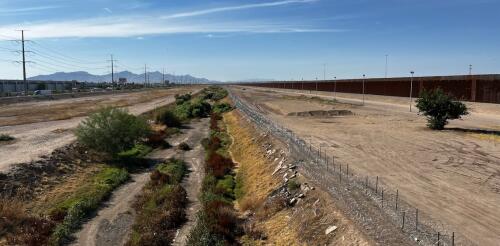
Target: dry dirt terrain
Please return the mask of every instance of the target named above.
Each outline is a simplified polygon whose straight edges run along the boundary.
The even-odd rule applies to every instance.
[[[8,105],[0,107],[0,134],[9,134],[17,139],[13,142],[5,144],[0,144],[0,171],[5,171],[13,164],[33,161],[44,155],[49,155],[53,150],[71,143],[75,138],[72,131],[84,118],[88,114],[103,106],[112,106],[125,107],[132,113],[137,115],[149,111],[153,109],[174,102],[174,94],[179,94],[199,91],[202,87],[180,87],[167,90],[146,91],[124,94],[108,95],[51,101],[21,103]]]
[[[365,106],[359,105],[360,97],[346,94],[337,96],[341,103],[334,103],[302,97],[295,91],[284,93],[274,90],[237,87],[232,89],[239,96],[254,104],[276,121],[292,130],[299,136],[316,146],[323,145],[329,155],[334,155],[337,162],[350,165],[353,171],[360,175],[379,176],[382,183],[399,191],[400,197],[430,216],[434,219],[442,222],[477,245],[497,245],[500,240],[500,183],[500,142],[498,136],[491,132],[500,129],[500,105],[472,104],[473,113],[462,121],[453,121],[445,131],[432,131],[426,128],[426,120],[414,111],[410,114],[408,106],[404,104],[405,99],[367,96]],[[335,116],[309,112],[318,111],[343,110],[351,111],[353,115]],[[467,131],[481,129],[486,131]],[[328,100],[333,98],[330,92]]]

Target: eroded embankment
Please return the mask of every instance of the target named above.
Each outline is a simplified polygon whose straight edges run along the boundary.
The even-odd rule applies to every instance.
[[[308,184],[307,180],[297,171],[293,163],[296,162],[287,154],[287,146],[268,135],[258,131],[250,124],[241,118],[238,112],[234,111],[224,116],[224,122],[227,126],[227,130],[232,138],[232,144],[229,150],[234,161],[238,163],[235,192],[237,197],[236,206],[243,220],[244,235],[239,242],[245,245],[373,245],[353,223],[339,212],[335,206],[332,198],[325,192]]]

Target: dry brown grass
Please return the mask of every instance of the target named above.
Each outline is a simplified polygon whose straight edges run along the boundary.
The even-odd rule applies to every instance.
[[[237,175],[242,178],[244,185],[243,191],[245,195],[238,201],[240,210],[244,211],[249,209],[252,210],[260,206],[270,193],[279,186],[279,181],[271,175],[272,171],[270,166],[264,156],[265,154],[253,140],[256,134],[247,127],[242,127],[244,123],[236,112],[234,111],[224,115],[224,121],[227,126],[228,133],[233,137],[233,143],[229,150],[234,161],[238,163],[237,171]]]

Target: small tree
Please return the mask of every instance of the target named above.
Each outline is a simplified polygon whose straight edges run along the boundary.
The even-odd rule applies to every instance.
[[[76,135],[80,143],[90,148],[108,153],[115,156],[120,152],[131,149],[141,139],[147,136],[151,132],[150,127],[147,122],[143,119],[130,114],[126,110],[109,107],[106,107],[91,115],[79,125],[76,131]]]
[[[419,99],[417,99],[417,103],[416,107],[418,108],[420,112],[427,116],[429,128],[437,130],[442,130],[447,123],[448,125],[448,120],[459,119],[464,115],[468,115],[468,111],[466,105],[461,102],[457,101],[454,97],[445,93],[442,89],[439,88],[431,91],[424,90],[421,94]]]

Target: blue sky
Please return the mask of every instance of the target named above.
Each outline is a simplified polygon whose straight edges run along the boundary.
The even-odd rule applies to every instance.
[[[150,70],[161,70],[164,66],[168,73],[187,74],[222,81],[260,78],[271,79],[322,79],[325,63],[327,78],[356,78],[365,74],[369,77],[383,77],[385,72],[385,54],[389,57],[388,76],[407,76],[412,69],[418,75],[468,74],[469,64],[473,64],[473,73],[500,73],[500,0],[238,0],[129,0],[0,0],[0,78],[20,79],[22,75],[21,65],[13,62],[20,60],[20,54],[15,52],[21,44],[8,40],[20,38],[19,29],[26,29],[28,55],[28,76],[53,72],[85,70],[97,74],[109,73],[109,55],[113,53],[118,62],[117,69],[141,73],[145,63]]]

